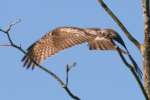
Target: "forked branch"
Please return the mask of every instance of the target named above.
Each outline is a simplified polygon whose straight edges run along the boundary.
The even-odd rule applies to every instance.
[[[148,96],[146,92],[140,79],[135,71],[133,66],[127,62],[127,61],[121,51],[119,47],[117,47],[117,51],[124,64],[128,67],[134,77],[138,84],[146,100],[149,100]]]

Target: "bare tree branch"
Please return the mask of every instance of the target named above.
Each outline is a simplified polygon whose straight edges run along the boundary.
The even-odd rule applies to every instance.
[[[69,72],[70,72],[72,68],[76,66],[76,62],[75,62],[71,65],[67,64],[66,67],[66,86],[68,86],[69,78]]]
[[[39,68],[43,71],[45,72],[54,78],[62,87],[68,94],[72,99],[76,100],[80,100],[80,98],[74,95],[70,89],[68,87],[63,81],[63,80],[59,78],[60,77],[55,74],[55,73],[48,69],[37,63],[32,59],[32,60],[37,66]],[[2,45],[0,46],[10,46],[20,51],[24,54],[26,54],[26,52],[19,44],[19,46],[12,41],[14,40],[12,40],[10,35],[9,32],[13,26],[20,22],[22,20],[19,20],[14,23],[10,24],[7,30],[0,29],[0,33],[1,32],[5,33],[8,39],[8,43],[9,41],[10,45],[4,45],[6,44]]]
[[[133,66],[128,63],[121,51],[119,47],[117,47],[117,51],[124,64],[128,67],[134,77],[138,84],[146,100],[149,100],[148,96],[146,92],[140,79],[136,73]]]
[[[138,40],[135,39],[123,24],[119,19],[110,9],[104,2],[103,0],[98,0],[101,5],[104,9],[112,18],[123,31],[128,38],[140,51],[141,53],[142,51],[141,50],[144,48],[141,49],[142,46],[141,45]],[[122,60],[127,67],[128,67],[135,78],[138,84],[139,84],[139,88],[140,87],[143,94],[146,100],[149,100],[148,96],[146,92],[140,79],[135,71],[133,66],[128,63],[125,58],[121,52],[119,48],[117,50]],[[130,54],[129,52],[128,54],[130,55],[128,55],[130,59],[134,66],[137,66],[136,62],[134,60]],[[128,50],[126,51],[128,52]]]
[[[69,78],[69,65],[67,63],[66,68],[66,86],[68,86]]]
[[[104,9],[112,18],[116,23],[123,31],[130,41],[141,51],[141,48],[140,50],[141,46],[138,40],[135,39],[127,29],[119,19],[111,10],[104,2],[103,0],[98,0],[101,5]]]
[[[16,21],[11,23],[8,28],[5,32],[9,33],[9,31],[10,31],[12,27],[21,22],[21,19],[19,19]]]
[[[9,44],[1,44],[0,46],[5,47],[11,47],[11,45]]]

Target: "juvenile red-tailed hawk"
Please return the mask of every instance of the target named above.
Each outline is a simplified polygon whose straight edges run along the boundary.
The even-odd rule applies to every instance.
[[[79,44],[86,42],[88,42],[90,51],[91,50],[116,50],[115,45],[113,41],[117,41],[119,43],[124,46],[124,44],[122,40],[118,34],[114,30],[110,29],[89,28],[81,29],[83,28],[71,27],[61,27],[53,30],[45,35],[39,40],[31,45],[27,50],[28,51],[26,55],[23,57],[22,61],[24,62],[24,66],[28,66],[26,67],[28,68],[32,67],[32,69],[34,68],[36,64],[35,65],[34,61],[38,64],[39,64],[45,59],[50,56],[55,55],[53,54],[57,53],[62,50],[73,46]]]

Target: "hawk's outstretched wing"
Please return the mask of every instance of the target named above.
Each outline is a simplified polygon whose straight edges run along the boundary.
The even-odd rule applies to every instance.
[[[120,38],[115,31],[114,31],[110,29],[104,29],[88,28],[84,29],[75,27],[59,27],[61,28],[57,28],[48,33],[39,40],[33,44],[28,48],[28,50],[27,54],[23,57],[22,61],[24,62],[24,66],[28,66],[26,67],[28,68],[32,66],[33,69],[36,64],[34,63],[36,62],[38,64],[48,57],[53,55],[58,52],[62,50],[81,43],[88,42],[89,46],[90,49],[101,50],[116,50],[115,45],[112,41],[115,40],[119,42],[120,42],[121,45]]]
[[[88,38],[86,32],[82,29],[74,27],[60,27],[62,28],[58,28],[48,33],[44,36],[38,41],[36,42],[28,48],[28,53],[23,57],[22,61],[24,62],[24,66],[27,66],[28,69],[31,65],[33,69],[35,65],[35,63],[33,61],[33,60],[38,64],[42,61],[48,57],[53,55],[58,52],[64,49],[75,45],[80,44],[84,42],[88,41],[89,37]]]

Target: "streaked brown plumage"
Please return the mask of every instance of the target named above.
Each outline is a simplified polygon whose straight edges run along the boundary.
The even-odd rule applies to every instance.
[[[116,41],[122,45],[124,46],[124,43],[123,45],[122,40],[118,34],[114,30],[110,29],[87,28],[85,29],[74,27],[61,27],[53,30],[45,35],[38,41],[32,44],[27,50],[28,50],[27,54],[23,57],[22,61],[24,62],[24,66],[27,66],[27,68],[32,67],[33,69],[36,64],[35,65],[34,61],[38,64],[39,64],[45,59],[48,57],[53,55],[58,52],[62,50],[73,46],[79,44],[86,42],[88,42],[90,51],[91,50],[115,50],[115,44],[111,41]]]

